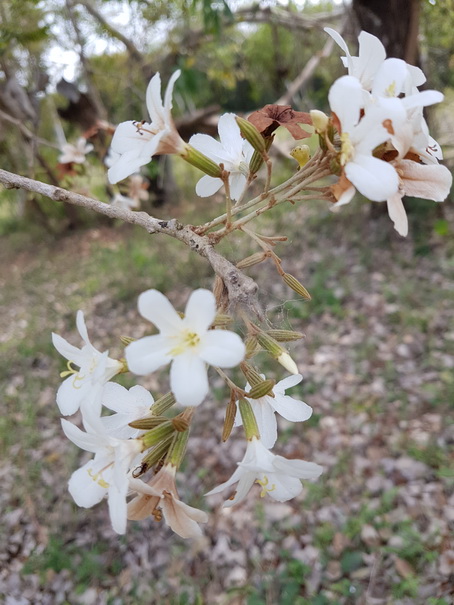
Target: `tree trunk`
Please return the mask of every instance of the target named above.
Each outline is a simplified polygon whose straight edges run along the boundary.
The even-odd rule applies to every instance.
[[[388,56],[400,58],[413,65],[418,65],[419,59],[418,39],[420,8],[420,0],[353,0],[352,7],[361,29],[366,31],[378,37],[384,45]]]

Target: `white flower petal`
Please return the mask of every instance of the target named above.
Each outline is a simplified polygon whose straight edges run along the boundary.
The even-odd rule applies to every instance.
[[[184,406],[196,406],[200,404],[206,396],[209,390],[206,365],[203,360],[191,354],[179,354],[172,362],[170,373],[170,386],[177,402]]]
[[[164,109],[166,113],[166,118],[170,118],[170,112],[172,108],[172,101],[173,89],[176,81],[181,74],[181,70],[176,70],[172,75],[169,80],[167,86],[164,99]]]
[[[226,161],[226,152],[222,144],[212,137],[205,134],[195,134],[189,139],[189,144],[197,150],[218,164]]]
[[[122,413],[126,413],[130,410],[131,400],[128,390],[124,387],[117,383],[112,382],[108,382],[104,387],[102,394],[102,405],[113,411]]]
[[[206,332],[215,319],[216,313],[216,303],[214,295],[211,291],[204,289],[198,289],[193,291],[187,303],[185,311],[184,323],[190,330],[198,333],[201,332]]]
[[[85,359],[85,356],[80,349],[74,346],[69,343],[63,338],[57,334],[52,333],[52,341],[55,348],[63,357],[72,362],[76,365],[80,367]]]
[[[93,470],[93,461],[91,460],[73,473],[68,483],[68,489],[76,504],[81,507],[85,508],[89,508],[99,503],[107,493],[107,488],[103,487],[102,483],[98,482],[93,479],[93,476],[96,476]]]
[[[113,529],[117,533],[121,535],[126,532],[127,518],[127,506],[126,499],[128,484],[125,476],[125,482],[121,487],[116,485],[110,485],[108,493],[108,501],[109,513]]]
[[[275,410],[286,419],[292,422],[299,422],[304,421],[311,417],[313,411],[312,407],[301,401],[285,395],[276,394],[272,404]]]
[[[94,453],[98,452],[102,446],[102,439],[100,443],[99,435],[87,433],[78,428],[76,425],[64,419],[61,419],[62,428],[66,436],[75,444],[82,449]]]
[[[240,198],[245,188],[247,179],[246,176],[240,173],[231,173],[229,177],[230,196],[231,200],[236,201]]]
[[[228,500],[224,502],[224,507],[228,508],[237,504],[244,500],[254,483],[256,479],[256,473],[252,472],[248,472],[240,478],[238,484],[237,489],[233,497]]]
[[[151,322],[163,333],[170,332],[181,329],[182,321],[180,317],[166,296],[156,290],[152,289],[142,293],[139,297],[138,302],[138,309],[140,314]]]
[[[303,380],[303,375],[299,374],[289,376],[282,380],[277,383],[273,389],[274,393],[278,393],[285,394],[286,390],[295,386]]]
[[[78,379],[76,375],[70,375],[61,384],[57,392],[56,401],[60,411],[65,416],[69,416],[76,413],[84,399],[88,396],[92,387],[92,383],[88,380],[74,382]]]
[[[245,353],[245,346],[242,340],[236,333],[226,330],[211,330],[204,335],[199,352],[199,357],[211,365],[223,368],[228,368],[236,366],[244,359]]]
[[[402,171],[402,175],[405,194],[411,196],[424,198],[438,202],[444,200],[448,195],[452,185],[452,175],[446,166],[442,166],[437,164],[424,165],[410,160],[403,160],[398,163],[398,168]]]
[[[159,334],[142,338],[129,344],[125,349],[125,356],[129,368],[134,374],[143,375],[153,372],[171,361],[172,357],[170,353],[171,343],[168,338]]]
[[[332,110],[337,116],[341,124],[343,133],[350,133],[359,121],[361,108],[364,106],[363,90],[359,81],[355,78],[351,76],[343,76],[334,82],[329,91],[329,103]]]
[[[197,182],[195,190],[197,195],[201,197],[208,197],[215,194],[222,186],[223,184],[221,179],[205,175]]]
[[[299,495],[303,488],[301,481],[297,478],[275,474],[263,475],[260,480],[267,482],[264,488],[269,496],[275,500],[281,502],[287,501]]]
[[[218,130],[222,146],[234,154],[236,154],[238,149],[241,149],[243,145],[243,141],[240,130],[235,118],[237,117],[232,113],[227,113],[220,116],[218,124]]]
[[[123,153],[120,157],[108,170],[108,179],[111,184],[115,184],[120,181],[126,178],[140,169],[140,167],[148,163],[151,159],[151,157],[144,157],[143,155],[139,155],[136,150],[132,150]]]
[[[398,176],[392,165],[376,158],[369,156],[356,154],[354,162],[349,162],[345,167],[345,173],[348,179],[356,188],[360,193],[370,200],[375,201],[384,201],[397,192],[399,184]]]
[[[387,207],[389,216],[393,222],[396,230],[400,235],[404,237],[408,235],[408,220],[407,216],[402,200],[401,194],[397,193],[387,199]]]
[[[273,465],[275,470],[290,476],[296,477],[300,479],[314,479],[319,477],[323,471],[323,467],[315,463],[297,459],[287,459],[279,455],[274,457]]]
[[[252,407],[260,435],[261,440],[264,446],[269,449],[273,447],[277,439],[277,423],[273,408],[269,402],[272,398],[268,397],[264,397],[257,400],[248,399]]]

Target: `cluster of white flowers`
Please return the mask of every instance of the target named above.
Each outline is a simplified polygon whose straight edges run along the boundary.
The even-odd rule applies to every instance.
[[[207,364],[222,368],[231,368],[242,362],[245,356],[245,347],[240,337],[232,331],[212,328],[216,315],[215,299],[211,291],[200,289],[193,292],[188,301],[184,315],[180,316],[165,296],[156,290],[150,290],[140,295],[138,305],[140,314],[155,325],[160,332],[129,343],[125,350],[125,363],[110,358],[107,351],[101,353],[90,343],[82,311],[77,312],[77,326],[84,344],[79,350],[57,334],[52,335],[54,346],[68,361],[68,370],[61,373],[65,379],[57,392],[57,403],[62,414],[68,416],[80,411],[85,432],[67,420],[62,419],[62,427],[67,437],[81,448],[94,454],[92,459],[74,472],[69,482],[69,490],[78,506],[91,507],[107,496],[112,524],[116,532],[125,533],[127,519],[141,519],[151,514],[160,519],[159,509],[170,527],[183,538],[200,535],[199,523],[208,521],[206,514],[179,501],[175,483],[177,464],[168,451],[162,469],[147,483],[137,479],[134,471],[141,468],[144,451],[157,442],[147,437],[147,431],[128,426],[139,421],[156,420],[156,426],[168,424],[170,419],[156,415],[153,410],[154,399],[146,389],[138,385],[129,390],[109,380],[127,369],[138,375],[148,374],[170,363],[170,385],[174,403],[186,408],[199,405],[208,394]],[[270,452],[277,438],[275,410],[291,421],[303,421],[310,417],[312,409],[304,403],[285,395],[285,390],[299,383],[303,377],[299,375],[282,380],[269,395],[249,400],[257,419],[258,431],[248,437],[248,445],[245,457],[230,480],[209,493],[215,493],[240,480],[240,488],[234,500],[227,500],[226,507],[243,500],[255,480],[263,486],[262,491],[281,501],[294,497],[303,490],[299,479],[318,477],[322,470],[318,465],[301,461],[287,460]],[[239,426],[242,422],[238,412],[235,424]],[[162,432],[162,440],[166,439],[170,433]],[[103,409],[113,413],[103,416]],[[127,505],[128,494],[134,496]]]
[[[444,201],[452,185],[452,176],[447,168],[437,163],[443,157],[439,145],[429,134],[428,127],[423,115],[423,107],[443,101],[443,96],[439,91],[428,90],[421,92],[417,89],[427,80],[422,71],[400,59],[388,58],[381,42],[373,35],[363,32],[359,35],[359,57],[353,57],[342,37],[335,30],[325,28],[347,55],[342,59],[350,74],[339,78],[332,86],[329,92],[329,102],[341,140],[339,160],[343,176],[336,191],[337,206],[350,202],[356,190],[371,201],[387,201],[388,211],[397,231],[404,236],[408,234],[408,222],[402,199],[404,195],[422,197],[436,201]]]
[[[229,507],[242,501],[256,481],[261,487],[261,494],[282,502],[302,493],[301,479],[317,479],[323,467],[303,460],[288,460],[271,452],[277,439],[276,412],[290,422],[303,422],[312,415],[312,407],[284,393],[302,381],[296,365],[277,338],[284,342],[303,335],[283,330],[263,330],[243,315],[249,350],[236,333],[221,327],[214,294],[201,288],[191,293],[184,314],[179,314],[165,296],[153,288],[139,295],[138,312],[155,326],[157,332],[137,340],[127,339],[124,360],[118,361],[97,350],[89,340],[82,312],[77,313],[77,327],[84,343],[80,349],[53,333],[53,345],[69,361],[56,401],[63,416],[80,412],[84,431],[66,419],[61,422],[68,439],[95,456],[74,473],[69,482],[69,491],[78,505],[89,508],[107,496],[112,524],[116,532],[125,533],[127,519],[162,518],[181,537],[197,537],[208,515],[179,501],[175,478],[185,452],[189,429],[195,410],[209,394],[208,366],[214,366],[231,390],[222,437],[228,438],[233,427],[243,425],[247,443],[245,454],[231,478],[206,494],[216,494],[237,483],[237,489],[224,505]],[[406,235],[409,228],[401,197],[411,194],[442,202],[453,183],[449,171],[439,164],[441,149],[429,135],[422,108],[442,100],[441,92],[417,90],[426,80],[421,70],[398,59],[387,59],[382,43],[364,31],[359,38],[359,57],[352,57],[344,40],[334,30],[326,29],[344,51],[348,74],[335,81],[328,94],[332,118],[315,109],[309,114],[295,111],[289,106],[271,105],[254,113],[249,122],[228,112],[219,118],[219,140],[197,133],[186,143],[180,138],[171,115],[173,88],[180,72],[173,73],[162,101],[160,74],[156,74],[148,84],[146,100],[151,122],[124,122],[116,128],[107,162],[112,184],[132,175],[126,196],[118,192],[112,203],[125,208],[137,207],[147,195],[142,177],[135,173],[155,155],[175,153],[204,172],[195,190],[202,198],[215,194],[224,184],[226,192],[226,214],[208,224],[208,229],[221,225],[221,230],[208,235],[226,235],[236,228],[248,234],[264,249],[237,264],[238,270],[272,257],[284,282],[304,299],[311,297],[295,277],[284,272],[271,246],[285,238],[260,236],[243,225],[278,203],[321,196],[339,206],[350,202],[356,190],[372,201],[387,201],[389,213],[399,234]],[[312,124],[320,140],[320,150],[311,160],[308,146],[299,146],[292,152],[301,169],[287,183],[270,190],[271,162],[267,153],[277,127],[283,124],[297,139],[309,136],[298,124]],[[145,376],[170,364],[170,392],[156,400],[140,385],[127,390],[110,379],[123,371]],[[293,375],[276,384],[259,373],[250,360],[258,350],[265,350]],[[242,204],[242,197],[264,161],[269,169],[264,194]],[[305,185],[334,174],[341,177],[332,187],[313,188],[313,197],[301,195]],[[248,382],[243,390],[221,370],[239,365]],[[79,141],[78,153],[66,154],[66,161],[78,161],[89,149]],[[262,203],[261,207],[231,223],[232,215]],[[174,418],[165,414],[173,404],[184,409]],[[147,483],[139,478],[155,466],[157,471]],[[198,233],[207,234],[206,224]]]

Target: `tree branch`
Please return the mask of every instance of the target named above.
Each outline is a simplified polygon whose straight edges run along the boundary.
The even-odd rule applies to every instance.
[[[119,31],[106,21],[106,20],[97,10],[89,0],[76,0],[77,4],[84,6],[88,13],[113,37],[122,42],[133,60],[142,66],[143,62],[143,55],[131,41]]]
[[[135,212],[113,206],[85,196],[0,169],[0,182],[8,189],[22,189],[36,193],[58,202],[64,202],[92,210],[113,219],[118,219],[141,227],[151,234],[158,233],[165,234],[186,244],[189,248],[208,260],[215,273],[221,278],[227,289],[231,308],[240,307],[246,308],[248,312],[263,319],[263,312],[257,298],[258,286],[252,279],[244,274],[227,259],[215,251],[209,235],[203,236],[197,235],[190,226],[179,223],[176,219],[162,220],[153,217],[144,212]]]

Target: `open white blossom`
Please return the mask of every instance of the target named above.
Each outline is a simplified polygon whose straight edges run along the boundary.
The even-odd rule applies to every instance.
[[[312,414],[312,408],[303,402],[285,394],[286,390],[300,383],[302,379],[302,375],[298,374],[286,378],[276,384],[272,390],[274,397],[269,395],[256,399],[246,398],[251,405],[256,420],[262,443],[267,448],[272,448],[277,440],[277,423],[275,415],[276,412],[291,422],[298,422],[307,420]],[[239,408],[235,418],[234,426],[240,426],[243,424]],[[250,391],[250,385],[246,384],[245,390]]]
[[[363,90],[359,81],[354,76],[343,76],[334,83],[329,92],[329,100],[331,108],[338,118],[340,126],[341,147],[340,162],[346,177],[361,194],[373,201],[384,201],[389,197],[397,192],[399,183],[396,171],[390,164],[373,156],[373,152],[376,147],[390,138],[390,132],[384,127],[385,119],[389,121],[395,116],[389,109],[381,106],[371,106],[361,119],[361,111],[364,107]],[[353,197],[354,191],[348,191],[348,195],[337,203],[345,203]]]
[[[286,501],[295,497],[301,493],[302,489],[301,479],[316,479],[322,474],[323,468],[315,463],[295,459],[290,460],[278,455],[275,455],[266,448],[260,439],[254,437],[248,442],[245,455],[242,461],[238,463],[238,467],[229,480],[218,486],[206,494],[207,496],[219,493],[226,488],[238,483],[237,489],[233,497],[224,502],[224,507],[230,507],[239,503],[244,499],[255,482],[262,486],[261,496],[263,497],[267,494],[274,499],[280,502]]]
[[[75,145],[68,143],[64,144],[61,149],[61,154],[58,159],[61,164],[72,163],[77,163],[81,164],[85,162],[87,154],[93,150],[93,145],[88,143],[84,137],[80,137]]]
[[[242,138],[241,133],[234,114],[228,113],[220,117],[218,127],[220,142],[210,136],[203,134],[194,134],[188,143],[217,164],[223,164],[225,170],[229,172],[229,178],[230,198],[235,201],[239,199],[245,188],[249,171],[249,164],[254,150],[251,144]],[[223,183],[222,179],[205,175],[198,182],[196,186],[196,193],[202,197],[211,196],[221,188]]]
[[[160,511],[162,511],[165,521],[174,532],[184,538],[196,538],[202,535],[202,531],[198,524],[208,522],[208,517],[205,512],[186,504],[180,500],[176,487],[175,481],[176,467],[171,464],[165,464],[152,478],[148,483],[136,479],[130,478],[130,489],[137,494],[128,504],[127,509],[128,520],[141,520],[151,515],[160,520]]]
[[[192,293],[187,303],[184,318],[180,317],[167,298],[157,290],[149,290],[139,295],[138,306],[140,314],[154,324],[160,330],[159,334],[145,337],[133,342],[126,347],[125,354],[129,369],[136,374],[143,375],[150,373],[171,362],[170,385],[178,403],[184,406],[196,406],[202,402],[209,391],[206,364],[227,368],[234,367],[244,359],[245,347],[240,337],[233,332],[219,329],[209,330],[216,314],[216,305],[214,296],[209,290],[199,289]]]
[[[163,104],[161,96],[161,83],[160,74],[156,73],[149,83],[146,94],[146,104],[152,122],[145,122],[129,121],[119,124],[114,134],[111,144],[112,152],[109,156],[112,163],[108,171],[108,178],[111,183],[116,183],[136,172],[142,166],[150,162],[154,155],[181,153],[187,148],[177,131],[171,114],[172,104],[172,94],[174,85],[181,72],[177,70],[170,79],[166,90]]]
[[[80,448],[95,454],[94,458],[85,464],[73,473],[68,484],[69,492],[78,506],[89,508],[100,502],[106,495],[108,499],[109,512],[113,528],[118,534],[124,534],[126,530],[127,514],[126,498],[129,484],[129,470],[138,463],[138,456],[142,450],[143,445],[140,440],[130,439],[118,439],[93,429],[85,432],[67,420],[61,419],[62,427],[67,437]]]
[[[127,425],[131,422],[150,415],[150,409],[154,402],[154,400],[150,392],[140,385],[133,386],[128,390],[117,383],[112,382],[108,382],[102,391],[101,404],[116,413],[109,416],[103,416],[100,420],[105,432],[111,436],[121,439],[126,439],[136,437],[142,432]]]
[[[84,344],[80,349],[69,343],[59,335],[52,333],[52,342],[59,353],[68,360],[68,371],[62,373],[66,378],[59,388],[57,394],[57,401],[60,411],[63,415],[73,415],[83,404],[85,412],[90,413],[90,406],[94,406],[93,417],[100,411],[100,401],[96,395],[100,393],[95,387],[103,385],[122,370],[123,366],[121,362],[108,357],[108,352],[101,353],[90,342],[84,319],[83,311],[78,310],[76,320],[77,328]],[[72,366],[79,366],[78,371]]]

